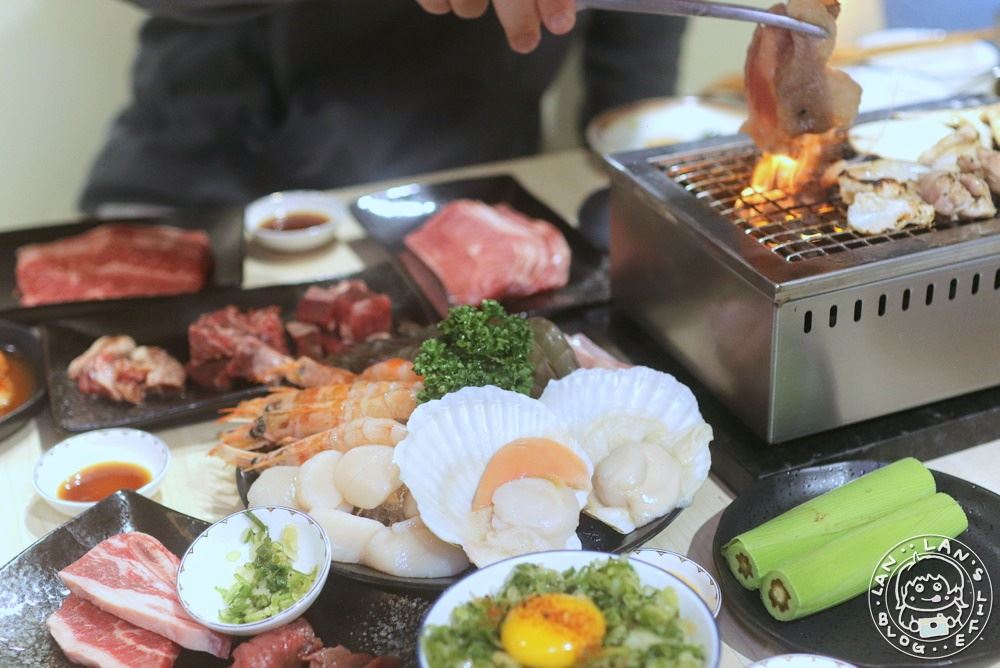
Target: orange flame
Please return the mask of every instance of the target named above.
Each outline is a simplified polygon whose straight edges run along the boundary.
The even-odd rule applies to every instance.
[[[757,163],[753,172],[750,190],[754,193],[762,193],[774,190],[780,190],[791,195],[814,183],[821,168],[824,148],[830,141],[829,135],[806,134],[796,138],[795,143],[786,154],[765,153]]]

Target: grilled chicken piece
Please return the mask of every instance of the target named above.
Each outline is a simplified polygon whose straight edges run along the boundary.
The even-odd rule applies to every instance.
[[[859,192],[848,209],[848,224],[854,230],[863,234],[879,234],[894,231],[910,225],[926,226],[934,222],[934,207],[924,201],[917,195],[895,182],[882,182],[873,191]]]
[[[973,173],[962,173],[950,171],[937,170],[925,174],[918,180],[917,187],[918,192],[923,199],[932,204],[938,213],[952,220],[986,218],[996,216],[996,208],[993,202],[989,187],[984,179]]]
[[[835,181],[840,187],[842,199],[850,205],[859,192],[872,192],[878,184],[888,182],[901,184],[904,190],[908,189],[914,192],[915,183],[919,177],[931,170],[927,166],[905,161],[888,159],[881,159],[856,163],[850,163],[843,161],[836,163],[827,170],[824,180],[828,182]]]
[[[981,119],[990,126],[992,134],[993,142],[1000,147],[1000,103],[986,107],[982,112]]]
[[[878,234],[896,230],[909,225],[930,225],[934,219],[934,208],[918,195],[916,185],[917,179],[930,170],[925,166],[904,161],[884,159],[853,164],[839,162],[828,170],[826,178],[830,178],[835,174],[840,187],[842,199],[848,204],[848,224],[855,231],[864,234]]]
[[[960,156],[957,163],[961,172],[974,174],[984,180],[993,194],[1000,194],[1000,151],[980,147],[974,159],[967,156]]]
[[[959,159],[978,161],[977,155],[979,148],[984,148],[983,137],[975,126],[965,119],[959,119],[955,127],[955,132],[946,136],[925,152],[919,157],[918,162],[937,170],[953,170],[957,168]]]

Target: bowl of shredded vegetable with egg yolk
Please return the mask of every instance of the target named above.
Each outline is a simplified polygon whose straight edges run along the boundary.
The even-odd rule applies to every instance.
[[[601,553],[580,551],[557,551],[526,555],[502,561],[472,573],[449,589],[430,610],[422,627],[418,651],[422,668],[448,668],[459,666],[470,668],[568,668],[575,665],[594,668],[713,668],[719,664],[720,646],[717,624],[702,599],[681,580],[650,564]]]

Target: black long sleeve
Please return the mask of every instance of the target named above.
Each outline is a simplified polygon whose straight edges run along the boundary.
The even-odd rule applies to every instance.
[[[201,25],[217,25],[248,20],[299,0],[124,0],[145,10],[153,15]]]
[[[684,18],[600,11],[593,11],[586,21],[584,28],[583,70],[586,93],[581,112],[581,121],[583,126],[595,115],[609,108],[641,99],[675,94],[682,38],[686,23]]]

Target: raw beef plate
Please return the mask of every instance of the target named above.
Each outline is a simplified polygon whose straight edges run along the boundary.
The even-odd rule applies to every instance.
[[[205,286],[211,267],[211,251],[209,237],[203,232],[172,227],[116,223],[102,225],[84,233],[52,242],[28,245],[17,249],[16,278],[22,304],[26,306],[54,303],[139,296],[166,295],[198,292]]]
[[[529,295],[565,286],[568,281],[571,257],[569,246],[557,228],[546,221],[530,218],[504,205],[490,206],[480,201],[456,200],[447,205],[404,239],[405,246],[428,266],[442,283],[452,303],[477,305],[484,299],[499,299]]]
[[[45,620],[51,634],[70,661],[80,665],[104,668],[168,668],[173,665],[181,650],[177,644],[157,634],[124,621],[71,594],[63,602],[59,609]]]
[[[188,649],[207,652],[225,658],[229,655],[230,639],[198,624],[183,609],[176,592],[176,575],[180,560],[152,536],[137,532],[118,534],[103,541],[78,560],[58,573],[69,591],[106,612],[142,628],[161,635]]]

